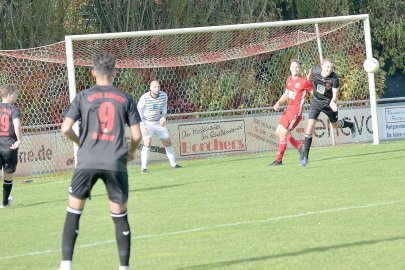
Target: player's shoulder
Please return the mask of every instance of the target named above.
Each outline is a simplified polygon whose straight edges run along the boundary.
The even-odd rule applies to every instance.
[[[11,109],[16,111],[20,111],[20,109],[17,104],[9,104],[11,105]]]
[[[0,103],[0,108],[2,108],[13,111],[16,110],[20,110],[18,106],[16,105],[18,104],[10,103]]]
[[[307,77],[302,75],[298,76],[298,79],[297,80],[301,81],[299,82],[304,82],[308,81]]]
[[[140,99],[144,99],[150,96],[150,91],[146,91],[148,92],[143,93],[140,98]]]
[[[336,72],[332,71],[329,77],[335,79],[337,79],[338,81],[339,77]]]
[[[320,75],[322,71],[322,68],[320,67],[313,67],[312,70],[312,75]]]
[[[159,93],[159,97],[162,97],[167,98],[167,93],[163,91],[160,91]]]

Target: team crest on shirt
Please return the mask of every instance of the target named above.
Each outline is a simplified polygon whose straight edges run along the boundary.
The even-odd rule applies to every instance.
[[[296,89],[300,88],[300,83],[298,82],[296,83],[295,84],[295,88],[298,88]]]
[[[330,88],[331,86],[331,84],[330,83],[326,83],[325,86],[326,88]]]

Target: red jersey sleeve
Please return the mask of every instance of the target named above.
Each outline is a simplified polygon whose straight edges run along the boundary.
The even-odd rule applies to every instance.
[[[313,91],[313,83],[310,81],[305,77],[303,77],[303,89],[307,90],[311,92]]]

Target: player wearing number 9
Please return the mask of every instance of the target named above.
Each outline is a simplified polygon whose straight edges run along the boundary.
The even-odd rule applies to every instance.
[[[18,160],[18,149],[22,141],[22,135],[20,125],[21,112],[17,106],[13,104],[18,100],[18,90],[15,85],[2,85],[0,88],[0,94],[2,101],[0,104],[0,165],[3,170],[3,176],[4,180],[3,185],[3,197],[2,204],[0,204],[0,208],[4,208],[8,207],[13,203],[13,199],[11,195],[13,180],[13,176],[17,166]]]
[[[120,260],[120,269],[129,269],[131,237],[127,214],[128,184],[127,161],[133,159],[138,145],[141,139],[140,118],[135,101],[132,96],[113,86],[116,58],[108,53],[103,53],[96,56],[93,60],[93,67],[92,74],[95,78],[96,85],[77,94],[74,100],[64,112],[64,119],[61,130],[63,134],[79,146],[77,154],[77,165],[74,172],[69,190],[68,204],[62,239],[62,258],[60,269],[71,269],[73,253],[76,239],[79,231],[79,220],[85,205],[86,199],[90,197],[92,188],[99,178],[104,182],[108,195],[111,215],[115,225],[116,237]],[[125,128],[127,124],[132,132],[131,142],[128,148],[125,139]],[[72,124],[81,119],[80,130],[80,135],[75,134]]]

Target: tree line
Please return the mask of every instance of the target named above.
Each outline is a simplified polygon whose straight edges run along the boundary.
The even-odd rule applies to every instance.
[[[42,46],[62,41],[65,35],[118,32],[208,26],[260,22],[288,20],[361,14],[369,14],[372,32],[373,54],[391,75],[398,70],[405,74],[405,18],[405,1],[391,0],[289,0],[212,0],[208,1],[198,0],[0,0],[0,50],[24,49]]]

